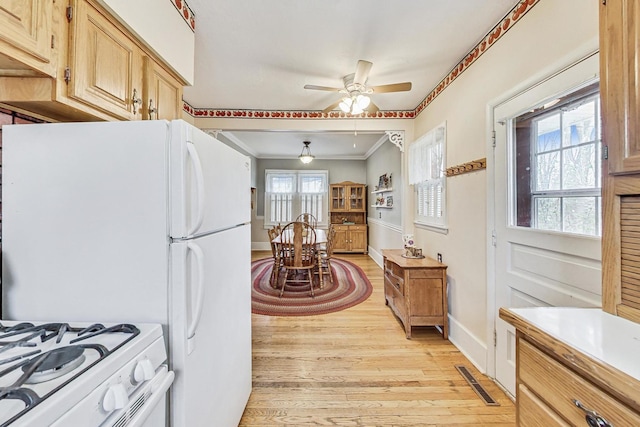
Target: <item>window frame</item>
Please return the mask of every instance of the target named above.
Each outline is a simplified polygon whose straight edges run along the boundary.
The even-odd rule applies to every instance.
[[[445,233],[448,232],[446,190],[446,143],[447,135],[445,121],[420,137],[409,148],[408,164],[409,174],[409,184],[414,186],[414,196],[415,208],[414,225]]]
[[[513,208],[510,217],[511,226],[538,232],[553,232],[590,237],[600,237],[602,232],[601,212],[602,208],[602,153],[601,108],[599,97],[598,83],[596,82],[508,120],[511,138],[510,147],[510,180],[514,190],[509,192],[511,200],[510,204]],[[593,145],[594,167],[594,187],[564,188],[564,157],[569,151]],[[565,142],[565,113],[594,101],[594,139],[573,144]],[[595,198],[594,217],[595,234],[590,234],[571,230],[563,211],[567,200],[579,198]],[[558,176],[560,187],[556,189],[538,188],[539,176],[537,156],[549,155],[551,153],[558,153]],[[558,114],[558,124],[559,138],[558,147],[539,150],[537,139],[539,138],[538,123]],[[540,221],[537,202],[544,199],[558,199],[558,212],[560,229],[539,227]],[[523,147],[528,147],[528,159],[518,159],[518,150],[524,151]],[[523,123],[529,123],[520,131]]]
[[[328,228],[328,208],[329,186],[329,177],[328,170],[295,170],[273,169],[265,169],[265,176],[264,207],[264,228],[267,229],[279,224],[285,224],[295,220],[303,211],[303,203],[311,204],[318,203],[317,199],[320,198],[319,205],[314,212],[310,212],[318,219],[318,227],[324,228]],[[287,219],[276,220],[272,219],[272,209],[271,205],[273,201],[271,199],[273,194],[289,194],[290,200],[284,202],[289,204],[288,212],[284,215]],[[270,175],[290,176],[293,178],[292,191],[288,193],[278,193],[270,191],[271,183]],[[303,186],[302,180],[306,176],[320,176],[322,179],[323,191],[317,192],[309,192],[303,193],[301,190]],[[310,195],[311,199],[306,195]]]

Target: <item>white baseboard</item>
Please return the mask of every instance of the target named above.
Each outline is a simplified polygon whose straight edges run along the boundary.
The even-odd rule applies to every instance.
[[[378,266],[382,268],[383,266],[383,256],[371,246],[368,246],[368,254],[371,259],[375,261]]]
[[[251,250],[254,251],[271,251],[271,247],[270,242],[252,242],[251,245]]]
[[[481,373],[486,374],[487,372],[487,349],[485,344],[475,336],[467,329],[458,322],[451,316],[449,316],[449,339]]]

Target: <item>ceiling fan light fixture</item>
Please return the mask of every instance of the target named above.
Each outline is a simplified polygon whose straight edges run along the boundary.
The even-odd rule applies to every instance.
[[[301,153],[298,157],[302,163],[307,164],[311,162],[311,161],[316,157],[311,154],[309,146],[310,142],[311,141],[305,141],[303,142],[304,146]]]
[[[370,98],[367,96],[361,94],[356,97],[356,102],[359,107],[363,110],[367,108],[369,106],[370,102]]]
[[[348,113],[351,111],[351,107],[353,103],[353,101],[351,98],[347,97],[346,97],[342,99],[342,102],[340,102],[339,107],[343,112]]]
[[[348,97],[344,97],[338,106],[343,112],[348,113],[355,115],[362,114],[366,108],[370,105],[370,99],[368,96],[360,94],[354,95]]]

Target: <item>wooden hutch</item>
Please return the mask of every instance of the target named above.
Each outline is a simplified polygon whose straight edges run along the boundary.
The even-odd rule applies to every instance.
[[[336,231],[333,251],[337,253],[368,253],[367,222],[366,185],[345,181],[345,182],[330,184],[330,197],[329,216],[330,222]]]

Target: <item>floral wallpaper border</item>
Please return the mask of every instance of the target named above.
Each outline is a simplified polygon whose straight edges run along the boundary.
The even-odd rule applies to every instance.
[[[189,26],[192,31],[195,31],[195,15],[188,5],[185,0],[170,0],[171,2],[176,8],[182,17]]]

